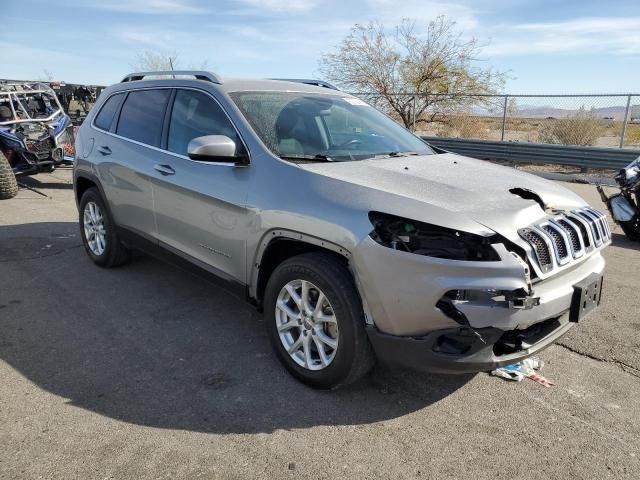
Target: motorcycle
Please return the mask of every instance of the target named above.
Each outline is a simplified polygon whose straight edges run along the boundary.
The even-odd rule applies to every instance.
[[[614,178],[619,187],[620,191],[610,196],[606,194],[602,185],[597,185],[597,189],[603,201],[606,205],[613,219],[619,225],[630,240],[640,241],[640,157],[639,157],[617,173]]]

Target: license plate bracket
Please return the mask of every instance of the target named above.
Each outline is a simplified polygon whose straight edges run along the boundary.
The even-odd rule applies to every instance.
[[[603,278],[600,274],[593,273],[583,280],[573,286],[574,290],[570,310],[569,320],[572,322],[578,322],[589,314],[599,305],[601,297]]]

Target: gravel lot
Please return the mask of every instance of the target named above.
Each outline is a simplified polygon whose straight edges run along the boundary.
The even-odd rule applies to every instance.
[[[541,356],[547,364],[542,373],[557,384],[547,389],[531,381],[512,383],[488,375],[440,376],[377,368],[370,378],[353,387],[335,392],[314,392],[291,379],[271,353],[260,316],[249,305],[193,275],[141,255],[122,269],[102,270],[92,264],[81,247],[69,169],[22,180],[35,190],[22,189],[16,198],[0,204],[0,478],[133,479],[154,478],[523,478],[639,478],[640,466],[640,247],[627,241],[618,228],[606,254],[608,264],[602,308]],[[587,185],[568,185],[596,206],[603,209],[594,187]]]

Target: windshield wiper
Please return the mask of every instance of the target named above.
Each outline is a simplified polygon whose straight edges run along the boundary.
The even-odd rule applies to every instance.
[[[317,161],[334,162],[335,160],[328,156],[320,154],[315,155],[279,155],[280,159],[291,160],[308,160]]]
[[[384,154],[380,154],[380,156],[391,157],[400,157],[411,156],[415,156],[419,155],[419,153],[412,151],[394,151]],[[377,154],[376,157],[378,156]]]
[[[413,156],[417,156],[421,154],[413,151],[390,151],[392,152],[379,153],[365,159],[369,159],[373,158],[376,159],[391,158],[402,157]]]

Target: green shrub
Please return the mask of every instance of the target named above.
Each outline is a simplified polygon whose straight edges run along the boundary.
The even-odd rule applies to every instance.
[[[592,111],[588,111],[582,106],[577,112],[565,118],[553,120],[542,129],[539,136],[539,140],[544,143],[587,146],[594,144],[598,138],[602,136],[606,128],[606,123],[598,117],[596,113]]]

